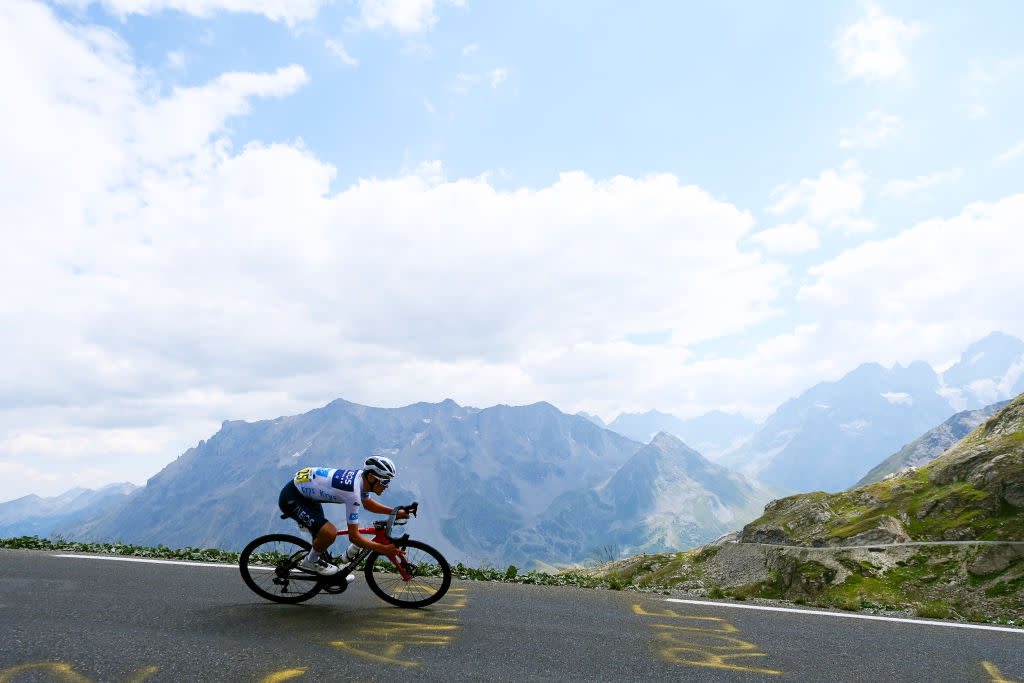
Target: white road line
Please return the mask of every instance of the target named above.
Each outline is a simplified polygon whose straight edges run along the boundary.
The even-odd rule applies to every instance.
[[[233,564],[210,563],[166,560],[116,556],[96,555],[67,554],[56,554],[52,557],[102,560],[144,563],[163,564],[206,567],[233,568],[237,569],[239,565]]]
[[[891,617],[872,615],[865,615],[842,612],[821,611],[802,609],[740,604],[712,601],[703,601],[667,598],[666,601],[671,602],[707,606],[757,610],[795,613],[800,614],[887,621],[921,625],[928,625],[1009,632],[1024,635],[1024,629],[1017,628],[974,624]]]

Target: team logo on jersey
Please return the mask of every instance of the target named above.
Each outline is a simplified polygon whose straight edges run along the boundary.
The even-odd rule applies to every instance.
[[[332,480],[332,487],[345,491],[351,492],[354,491],[354,486],[357,470],[339,470],[334,473]]]

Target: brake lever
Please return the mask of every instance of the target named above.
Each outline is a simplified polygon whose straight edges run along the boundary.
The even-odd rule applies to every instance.
[[[413,502],[412,504],[401,506],[395,508],[396,512],[399,511],[404,511],[410,514],[411,516],[416,517],[418,512],[418,502]]]

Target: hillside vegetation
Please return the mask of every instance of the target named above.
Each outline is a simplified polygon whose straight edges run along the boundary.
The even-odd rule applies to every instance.
[[[1024,448],[1024,395],[1021,395],[939,457],[921,468],[909,468],[882,481],[836,494],[816,493],[804,494],[773,501],[766,506],[764,515],[745,526],[739,539],[743,542],[766,542],[786,545],[825,546],[843,546],[909,541],[1024,540]]]
[[[594,568],[595,576],[614,576],[638,585],[685,589],[715,596],[780,598],[846,608],[914,609],[919,615],[987,620],[1019,620],[1024,608],[1024,393],[934,461],[918,469],[911,468],[873,484],[835,494],[816,492],[771,501],[762,516],[731,537],[689,552],[636,557]],[[889,545],[885,544],[932,542],[940,545]]]
[[[663,590],[716,598],[764,598],[852,610],[901,611],[931,618],[950,618],[1024,625],[1024,395],[1020,396],[932,463],[851,491],[836,494],[814,493],[779,499],[767,504],[764,515],[739,531],[699,548],[683,552],[638,555],[592,568],[553,573],[470,569],[458,563],[455,575],[461,578],[598,587]],[[118,545],[112,548],[89,548],[85,551],[166,556],[168,551]],[[48,541],[24,538],[0,541],[0,547],[58,549]],[[233,561],[234,555],[187,548],[183,556],[210,561]]]

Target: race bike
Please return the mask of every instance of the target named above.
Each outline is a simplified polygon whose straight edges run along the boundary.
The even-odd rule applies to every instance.
[[[311,549],[311,541],[287,534],[270,534],[256,538],[245,547],[239,558],[240,571],[245,584],[261,597],[280,603],[300,603],[322,592],[336,594],[344,592],[361,566],[367,584],[373,593],[390,604],[408,608],[417,608],[432,604],[444,596],[451,584],[451,568],[440,552],[427,544],[409,538],[407,533],[397,538],[392,536],[393,527],[406,524],[408,519],[397,518],[398,511],[407,511],[411,517],[418,514],[418,503],[397,507],[386,519],[375,521],[373,527],[359,528],[360,534],[372,534],[375,542],[382,544],[392,543],[402,549],[404,556],[398,555],[393,559],[370,550],[353,546],[359,553],[350,560],[344,551],[338,559],[325,552],[320,554],[326,561],[339,564],[340,571],[328,577],[297,567]],[[338,532],[338,536],[348,535],[348,529]]]

